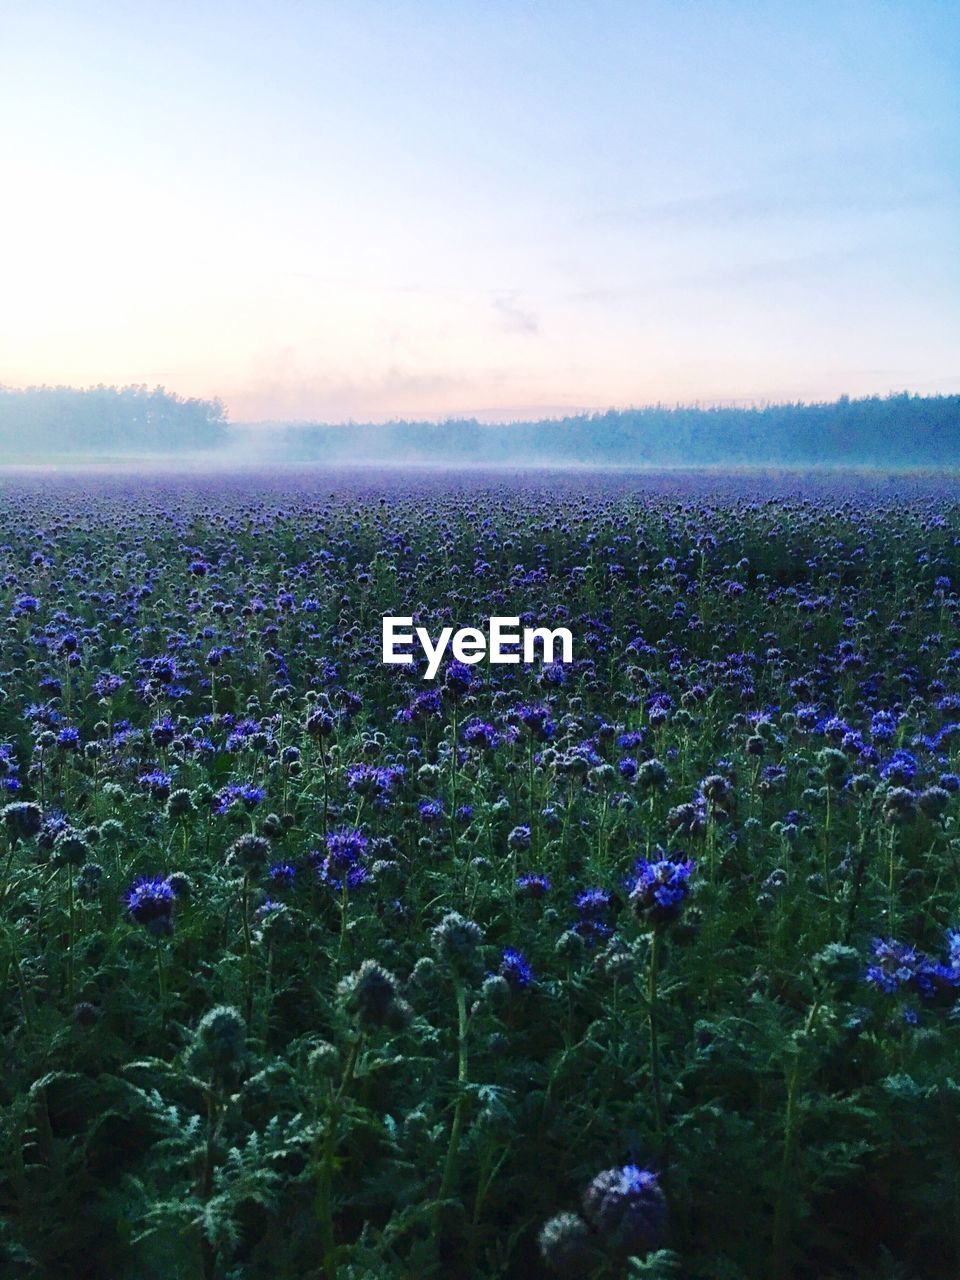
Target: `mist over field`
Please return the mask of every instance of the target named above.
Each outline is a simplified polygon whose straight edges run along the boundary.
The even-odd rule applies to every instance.
[[[90,461],[171,460],[219,468],[263,465],[344,464],[448,466],[728,467],[759,466],[816,467],[947,468],[960,466],[960,395],[921,396],[904,393],[808,404],[798,402],[747,407],[651,406],[505,424],[466,419],[335,424],[307,422],[229,423],[222,401],[180,397],[162,389],[98,387],[85,390],[41,387],[20,391],[0,388],[0,463]]]

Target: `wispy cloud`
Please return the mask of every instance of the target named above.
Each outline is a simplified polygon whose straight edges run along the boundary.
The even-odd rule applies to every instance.
[[[864,248],[829,250],[799,254],[788,254],[732,263],[676,276],[669,282],[679,288],[706,289],[735,289],[742,286],[761,285],[792,280],[808,281],[825,275],[834,277],[847,266],[859,260],[871,260],[870,248]]]
[[[849,155],[820,160],[817,165],[795,162],[768,173],[758,182],[730,189],[666,199],[601,206],[583,215],[582,222],[606,225],[665,227],[678,230],[707,228],[714,230],[774,219],[808,219],[834,215],[884,213],[954,205],[960,202],[960,184],[926,172],[920,162],[891,163],[891,157],[881,160]]]
[[[792,280],[811,280],[824,276],[835,276],[847,266],[859,260],[871,260],[871,251],[865,247],[742,259],[693,271],[678,270],[672,273],[654,272],[645,275],[629,286],[602,286],[558,294],[558,301],[603,306],[649,297],[664,291],[680,290],[684,291],[736,289]]]
[[[492,301],[493,308],[497,314],[500,327],[509,332],[527,334],[537,334],[540,330],[540,322],[537,313],[520,304],[518,292],[507,292],[495,295]]]

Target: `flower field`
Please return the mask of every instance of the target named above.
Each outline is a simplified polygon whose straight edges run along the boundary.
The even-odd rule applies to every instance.
[[[309,471],[208,477],[5,476],[0,494],[0,1272],[13,1280],[396,1280],[558,1276],[663,1280],[956,1280],[960,1258],[960,501],[948,480],[531,473],[524,476]],[[574,661],[534,667],[444,662],[437,677],[381,662],[381,618],[407,614],[432,633],[504,615],[573,632]]]

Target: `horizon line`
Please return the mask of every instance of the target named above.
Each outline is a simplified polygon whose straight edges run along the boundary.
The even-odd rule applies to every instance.
[[[898,399],[925,400],[943,400],[960,399],[960,391],[918,392],[903,388],[857,395],[845,393],[826,398],[773,399],[744,397],[724,397],[673,402],[659,401],[604,406],[542,407],[548,410],[537,416],[537,406],[516,411],[530,416],[488,418],[497,410],[467,409],[440,414],[407,415],[371,418],[326,419],[319,417],[236,419],[227,419],[223,425],[233,428],[250,429],[304,428],[319,427],[337,429],[417,424],[441,426],[459,423],[470,423],[486,427],[507,427],[524,425],[559,423],[567,419],[632,413],[735,410],[761,412],[769,409],[830,407],[845,402],[852,404]]]

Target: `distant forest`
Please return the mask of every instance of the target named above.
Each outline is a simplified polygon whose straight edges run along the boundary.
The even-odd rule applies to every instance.
[[[279,460],[346,462],[383,460],[455,464],[568,464],[637,466],[788,465],[867,465],[885,467],[960,467],[960,395],[924,397],[904,394],[856,399],[845,397],[831,403],[792,403],[749,408],[648,407],[497,426],[485,425],[471,419],[438,423],[399,421],[378,425],[271,424],[270,431],[237,428],[232,435],[255,443]]]
[[[960,395],[923,397],[906,393],[822,403],[795,403],[742,408],[648,407],[505,425],[487,425],[468,419],[441,422],[395,421],[380,425],[299,423],[229,424],[220,400],[186,399],[160,388],[99,386],[94,388],[38,387],[20,391],[0,388],[0,459],[195,453],[203,450],[211,462],[318,463],[422,463],[456,465],[770,466],[960,467]]]
[[[187,399],[158,387],[151,390],[144,386],[113,387],[103,385],[84,389],[42,386],[18,390],[0,387],[0,457],[60,457],[80,454],[102,456],[130,453],[162,453],[212,449],[226,442],[224,406],[217,400]]]

